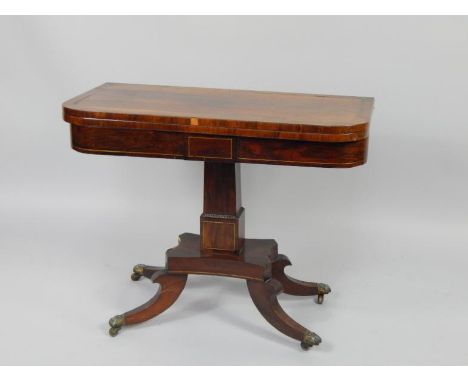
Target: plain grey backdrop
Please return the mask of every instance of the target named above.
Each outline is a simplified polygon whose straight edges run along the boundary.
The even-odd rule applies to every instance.
[[[0,27],[0,351],[0,364],[261,365],[353,365],[468,364],[468,241],[467,206],[468,184],[468,17],[0,17]],[[145,302],[157,291],[148,281],[132,282],[128,275],[136,262],[163,266],[165,249],[176,245],[179,232],[197,232],[202,205],[202,162],[86,155],[71,151],[68,125],[62,121],[61,102],[106,81],[367,96],[376,97],[371,129],[368,164],[354,169],[325,169],[242,164],[242,188],[248,237],[277,238],[280,251],[292,258],[291,276],[329,283],[333,290],[320,307],[311,298],[280,295],[280,303],[289,314],[323,338],[323,344],[304,353],[297,343],[272,328],[255,309],[242,280],[192,276],[177,304],[157,318],[136,327],[124,328],[115,339],[106,335],[108,318]]]

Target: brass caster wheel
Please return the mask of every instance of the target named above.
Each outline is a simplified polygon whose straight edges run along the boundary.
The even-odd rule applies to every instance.
[[[312,332],[308,331],[306,331],[303,337],[303,339],[300,345],[303,350],[307,350],[313,346],[316,346],[320,344],[322,340],[321,339],[318,335]]]
[[[115,337],[119,332],[121,328],[112,328],[112,326],[109,330],[109,334],[111,337]]]
[[[142,264],[138,264],[134,266],[132,276],[131,274],[131,279],[134,281],[138,281],[143,275],[144,269],[144,265]]]
[[[113,317],[109,320],[109,324],[111,327],[109,330],[109,335],[113,337],[115,337],[117,335],[121,328],[125,323],[125,319],[123,315],[118,315]]]
[[[324,299],[324,295],[329,293],[331,292],[331,288],[326,284],[322,283],[319,283],[318,286],[317,303],[319,304],[323,304]]]

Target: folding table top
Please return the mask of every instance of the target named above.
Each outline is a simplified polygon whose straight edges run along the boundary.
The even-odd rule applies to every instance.
[[[256,91],[127,84],[117,83],[106,83],[63,103],[64,119],[72,124],[82,126],[121,126],[175,132],[266,138],[296,140],[314,142],[350,142],[365,139],[368,134],[368,128],[373,107],[373,98]]]

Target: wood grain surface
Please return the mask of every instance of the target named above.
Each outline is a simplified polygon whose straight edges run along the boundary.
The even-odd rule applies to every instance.
[[[312,141],[331,142],[348,142],[366,138],[373,105],[373,98],[363,97],[304,94],[221,89],[106,83],[63,103],[64,119],[74,125],[87,126],[105,126],[133,128],[179,132]]]

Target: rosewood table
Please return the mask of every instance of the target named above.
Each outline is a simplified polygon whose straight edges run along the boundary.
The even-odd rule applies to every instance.
[[[278,253],[277,243],[271,239],[246,239],[244,233],[244,209],[241,202],[240,163],[256,163],[277,165],[346,168],[364,164],[367,156],[368,130],[373,104],[373,98],[178,87],[107,83],[63,103],[64,120],[71,124],[72,148],[82,153],[180,159],[204,161],[204,202],[200,222],[200,234],[185,233],[180,235],[178,245],[166,251],[166,265],[162,267],[139,264],[134,267],[131,277],[135,281],[143,277],[161,285],[157,294],[143,305],[110,319],[110,335],[115,336],[123,326],[136,324],[153,318],[171,306],[183,291],[189,273],[240,278],[246,280],[250,296],[260,312],[269,323],[284,334],[299,341],[304,349],[321,343],[320,337],[293,320],[279,305],[277,295],[282,292],[300,296],[317,296],[317,303],[323,303],[324,295],[332,291],[327,284],[297,280],[285,274],[284,268],[291,264],[287,256]]]

